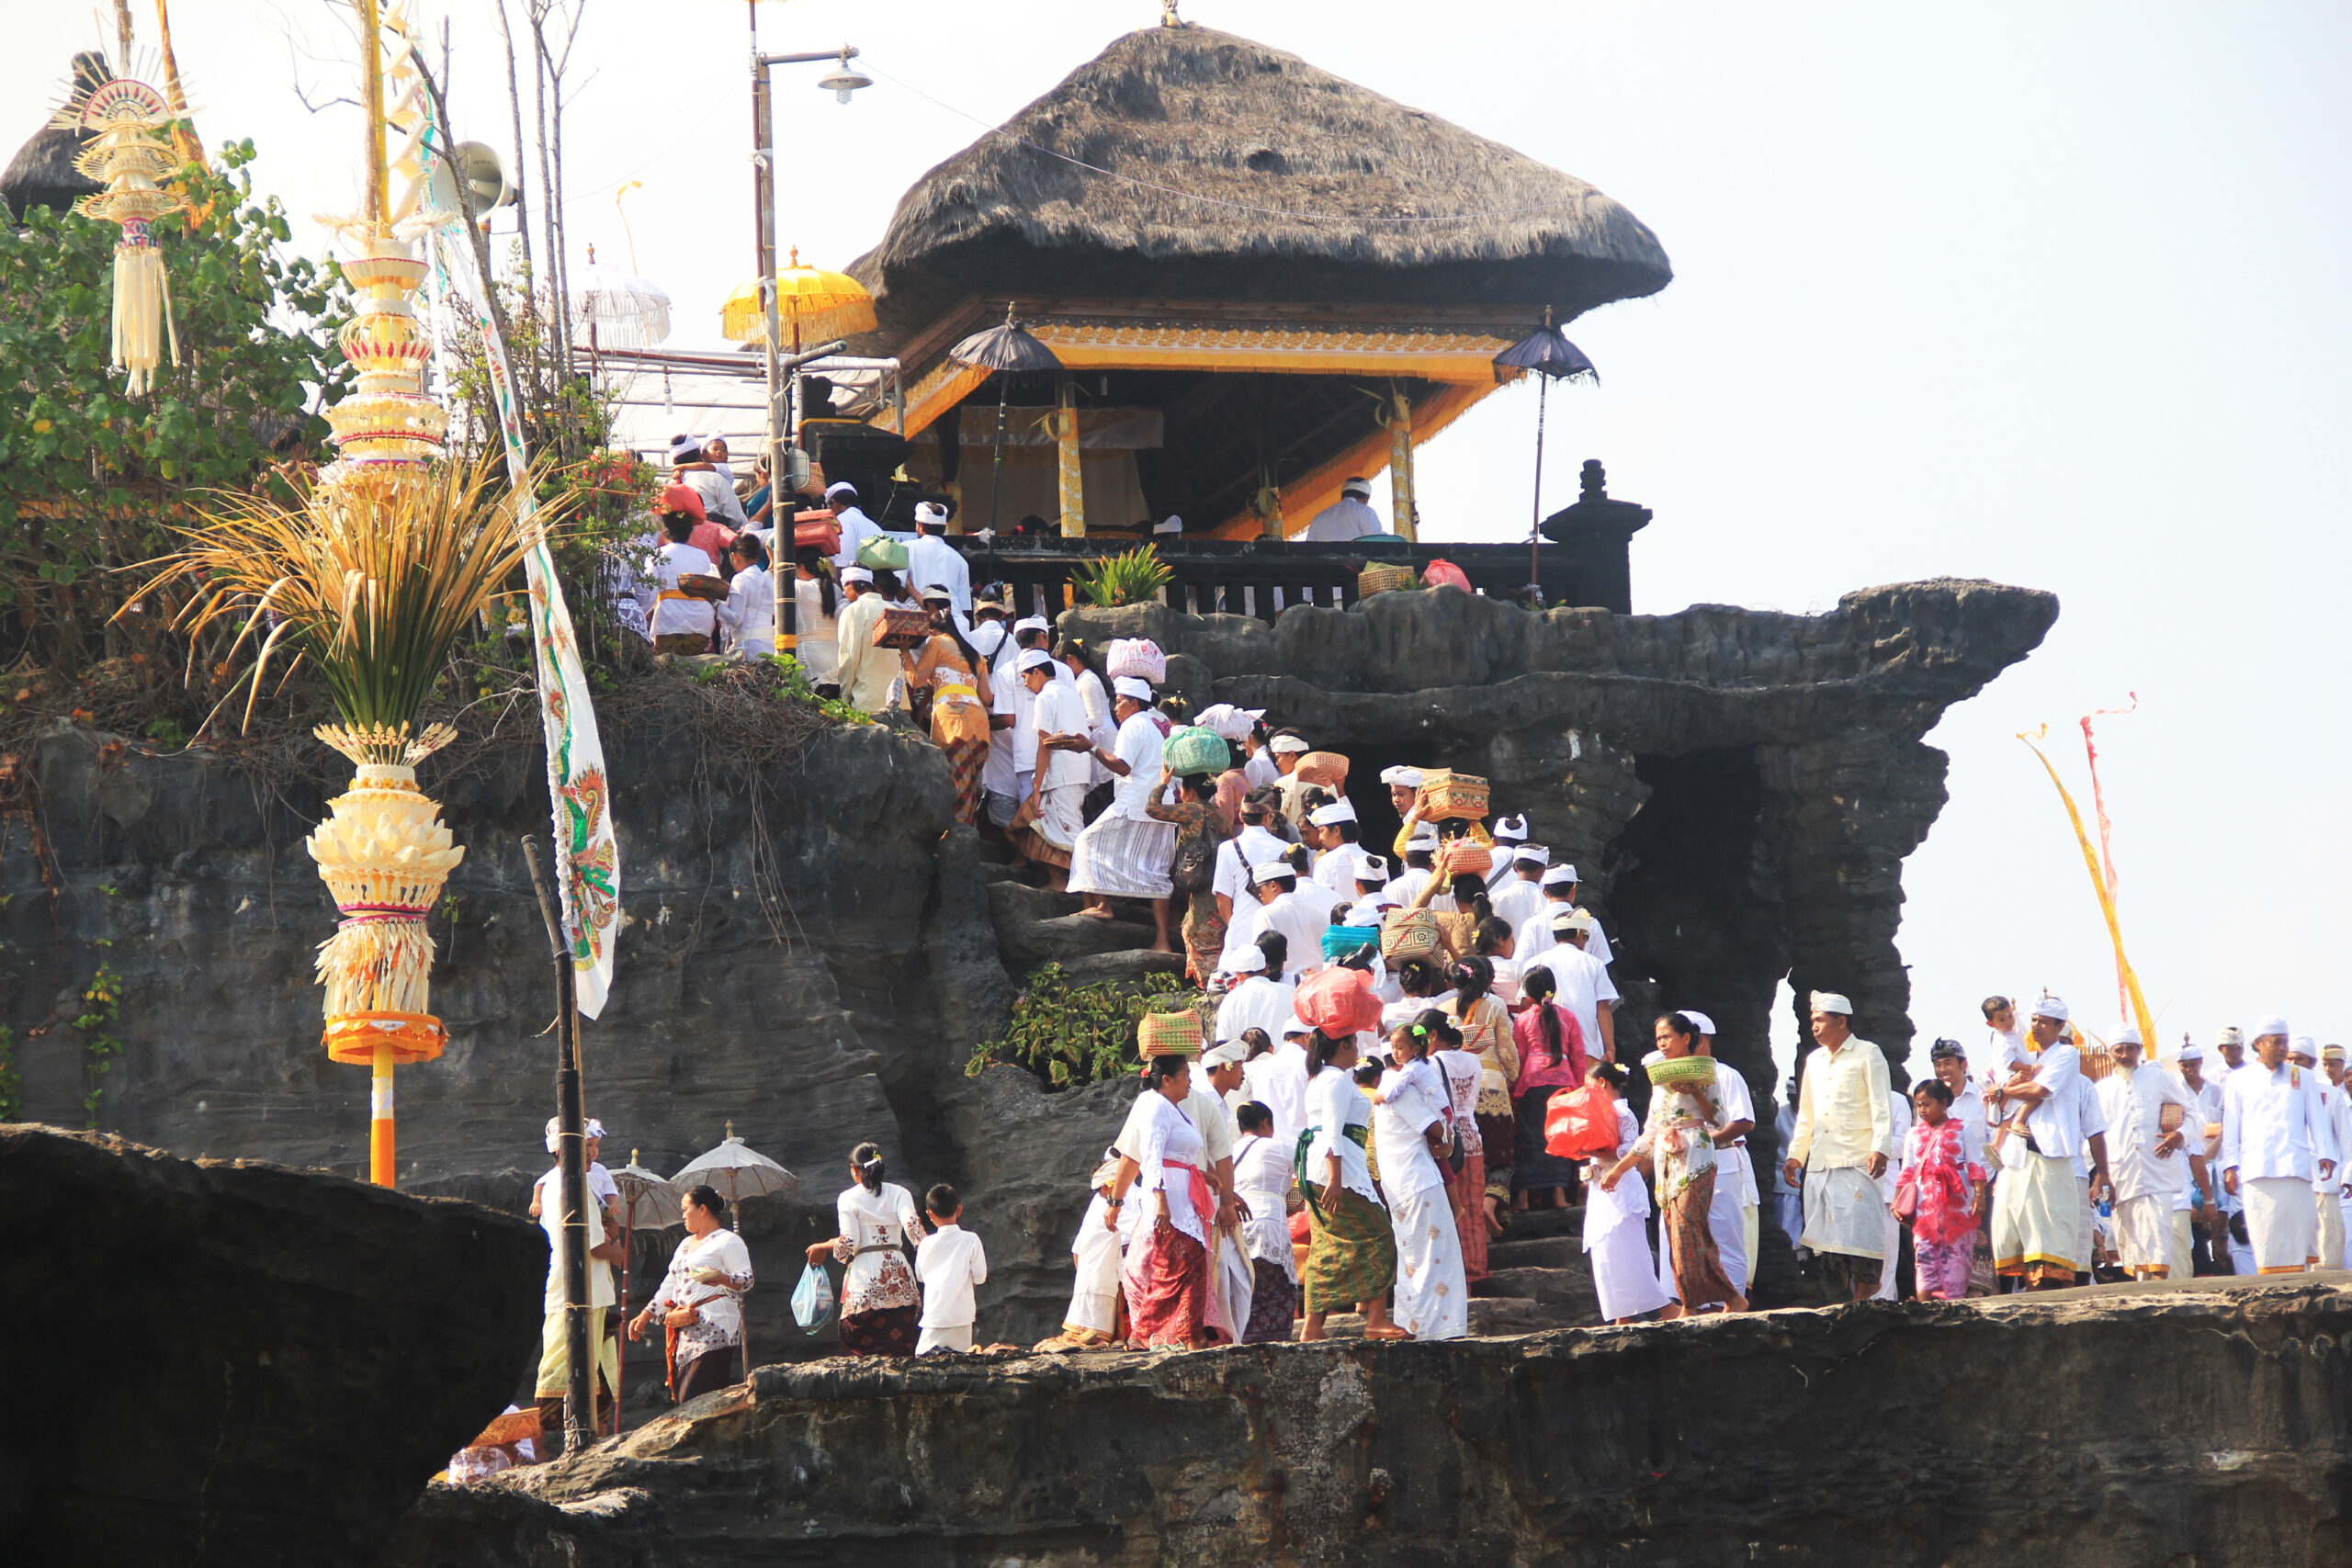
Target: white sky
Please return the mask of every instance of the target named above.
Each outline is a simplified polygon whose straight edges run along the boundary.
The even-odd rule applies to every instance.
[[[1657,298],[1602,309],[1568,328],[1605,379],[1552,399],[1546,509],[1572,500],[1578,460],[1603,457],[1614,492],[1657,509],[1633,557],[1636,608],[1659,614],[1705,601],[1816,611],[1860,586],[1952,573],[2054,590],[2064,615],[2043,649],[1947,718],[1930,740],[1951,753],[1951,805],[1906,870],[1905,951],[1921,1039],[1973,1031],[1981,994],[2057,989],[2097,1028],[2113,1012],[2113,968],[2088,882],[2052,790],[2014,732],[2049,721],[2079,780],[2075,716],[2139,693],[2139,713],[2107,722],[2101,745],[2132,952],[2165,1031],[2211,1032],[2274,1008],[2324,1039],[2351,1025],[2335,964],[2352,930],[2341,898],[2348,837],[2336,784],[2347,763],[2332,626],[2345,579],[2352,310],[2346,289],[2352,9],[2332,5],[1723,5],[1476,4],[1441,13],[1383,0],[1189,0],[1190,18],[1255,38],[1594,182],[1659,233],[1678,278]],[[907,185],[1159,9],[1156,0],[1035,0],[987,7],[935,0],[799,0],[760,7],[769,51],[858,44],[877,84],[843,109],[814,88],[817,67],[779,73],[787,182],[780,232],[811,262],[838,267],[876,241]],[[717,344],[717,301],[752,271],[744,6],[718,0],[588,0],[566,151],[572,243],[627,262],[612,191],[628,178],[639,267],[677,301],[675,345]],[[357,115],[306,112],[292,88],[352,92],[347,33],[324,0],[180,0],[174,40],[206,139],[254,138],[259,184],[284,197],[306,248],[324,243],[310,218],[356,202]],[[1425,450],[1421,496],[1432,537],[1524,536],[1534,394],[1518,387],[1493,397]],[[58,94],[68,52],[103,36],[86,10],[10,0],[0,75],[11,149]],[[426,16],[453,18],[458,134],[506,145],[503,62],[488,0],[423,0]]]

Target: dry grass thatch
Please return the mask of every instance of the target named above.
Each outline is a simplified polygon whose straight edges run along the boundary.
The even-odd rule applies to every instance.
[[[44,127],[23,143],[0,177],[0,199],[6,199],[10,214],[19,217],[33,208],[46,206],[60,213],[69,209],[76,197],[96,192],[103,187],[74,168],[74,157],[89,138],[79,131]],[[113,73],[102,54],[85,51],[73,57],[72,76],[76,88],[94,86],[111,79]]]
[[[1191,26],[1131,32],[998,129],[931,171],[903,196],[882,243],[850,268],[876,292],[884,324],[874,342],[898,341],[963,293],[1267,300],[1315,300],[1555,306],[1564,320],[1602,302],[1657,292],[1672,276],[1657,237],[1624,208],[1589,185],[1506,147],[1337,77],[1290,54],[1205,28]],[[1462,221],[1373,221],[1476,214]],[[1114,172],[1093,173],[1038,147]]]

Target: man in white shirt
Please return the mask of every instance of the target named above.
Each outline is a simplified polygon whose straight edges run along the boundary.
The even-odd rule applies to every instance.
[[[1270,1136],[1286,1150],[1293,1150],[1299,1134],[1306,1126],[1307,1081],[1305,1040],[1310,1030],[1293,1015],[1270,1032],[1277,1042],[1273,1050],[1244,1063],[1243,1096],[1267,1106],[1274,1124]]]
[[[593,1429],[601,1432],[619,1385],[617,1341],[605,1336],[605,1319],[617,1299],[611,1266],[624,1262],[617,1218],[618,1185],[597,1159],[604,1132],[601,1122],[592,1118],[584,1123],[584,1145],[589,1303],[588,1338],[596,1372]],[[564,1207],[560,1200],[560,1166],[551,1166],[535,1187],[530,1210],[548,1237],[549,1251],[543,1301],[542,1358],[535,1385],[535,1402],[540,1414],[541,1428],[560,1447],[569,1385],[569,1329],[563,1264]],[[551,1156],[560,1152],[560,1123],[551,1118],[547,1126],[546,1145]]]
[[[924,1201],[933,1230],[918,1243],[915,1273],[922,1293],[917,1356],[944,1350],[970,1351],[976,1317],[975,1288],[987,1280],[987,1258],[979,1237],[960,1227],[961,1201],[956,1188],[943,1182],[931,1187]]]
[[[1400,906],[1410,907],[1434,876],[1434,859],[1439,841],[1433,828],[1424,824],[1408,838],[1404,856],[1404,868],[1388,886]]]
[[[1243,1089],[1247,1048],[1236,1042],[1220,1043],[1204,1051],[1198,1066],[1205,1076],[1208,1086],[1224,1109],[1231,1132],[1237,1142],[1241,1134],[1237,1111],[1249,1099]]]
[[[705,460],[703,442],[688,434],[673,437],[670,446],[674,479],[692,488],[703,502],[706,516],[732,532],[745,528],[747,522],[741,504],[734,492],[730,475],[722,475],[714,465]]]
[[[1237,908],[1249,907],[1250,873],[1258,865],[1283,855],[1290,846],[1270,829],[1277,810],[1272,797],[1253,792],[1243,800],[1240,810],[1241,829],[1236,837],[1219,843],[1211,888],[1222,918],[1229,923],[1235,917]]]
[[[1553,922],[1564,912],[1577,908],[1576,899],[1580,885],[1577,868],[1572,863],[1549,864],[1539,874],[1539,886],[1544,904],[1517,924],[1516,951],[1524,955],[1551,944]],[[1613,955],[1604,933],[1595,919],[1589,932],[1585,951],[1604,968],[1613,961]]]
[[[2318,1268],[2329,1271],[2344,1266],[2345,1238],[2342,1212],[2337,1200],[2338,1182],[2335,1173],[2324,1178],[2315,1177],[2312,1182],[2317,1220]],[[2336,1113],[2341,1094],[2334,1082],[2321,1070],[2318,1046],[2311,1035],[2295,1035],[2290,1044],[2289,1062],[2317,1080],[2321,1101],[2332,1129],[2336,1129],[2340,1154],[2342,1150],[2341,1122]]]
[[[2093,1087],[2104,1115],[2113,1182],[2113,1227],[2120,1263],[2135,1280],[2169,1278],[2175,1272],[2173,1208],[2192,1178],[2202,1187],[2208,1179],[2201,1149],[2201,1111],[2193,1095],[2169,1073],[2142,1064],[2143,1043],[2136,1025],[2124,1025],[2113,1038],[2114,1067]]]
[[[1571,908],[1560,912],[1556,907],[1546,939],[1531,950],[1515,945],[1515,953],[1530,951],[1530,955],[1517,962],[1521,981],[1538,965],[1550,970],[1556,984],[1555,1002],[1575,1016],[1594,1059],[1616,1061],[1613,1013],[1621,996],[1607,972],[1585,945],[1597,929],[1589,912]]]
[[[2188,1147],[2202,1153],[2207,1168],[2204,1184],[2190,1183],[2175,1202],[2175,1278],[2184,1278],[2196,1272],[2196,1261],[2200,1251],[2215,1272],[2227,1274],[2229,1252],[2228,1216],[2235,1201],[2222,1190],[2219,1176],[2222,1089],[2219,1081],[2204,1077],[2205,1048],[2185,1035],[2173,1066],[2197,1109],[2194,1126],[2189,1130]]]
[[[667,540],[661,547],[656,559],[657,596],[650,626],[657,652],[693,655],[707,651],[718,621],[713,604],[681,591],[679,584],[682,576],[717,577],[718,569],[706,553],[689,543],[694,526],[690,516],[676,512],[663,521]]]
[[[1093,779],[1093,742],[1081,698],[1075,685],[1057,682],[1051,673],[1056,661],[1043,649],[1030,649],[1020,654],[1016,669],[1033,701],[1030,727],[1035,734],[1035,749],[1031,758],[1035,821],[1025,846],[1028,857],[1048,868],[1049,886],[1063,891],[1076,840],[1083,827],[1083,801]]]
[[[1726,1063],[1717,1059],[1714,1098],[1726,1123],[1713,1140],[1719,1150],[1717,1192],[1729,1195],[1716,1205],[1736,1211],[1745,1269],[1734,1282],[1743,1292],[1756,1264],[1760,1229],[1760,1195],[1747,1139],[1757,1120],[1756,1107],[1745,1077]],[[1696,1055],[1714,1057],[1715,1025],[1708,1015],[1684,1009],[1682,1015],[1701,1030]],[[1711,1214],[1711,1229],[1717,1232],[1720,1249],[1724,1224]]]
[[[1362,536],[1385,532],[1375,511],[1368,503],[1371,489],[1369,481],[1360,477],[1351,477],[1343,482],[1340,500],[1317,512],[1297,536],[1301,541],[1323,543],[1343,543]]]
[[[1294,980],[1322,967],[1321,932],[1329,920],[1298,897],[1296,870],[1285,860],[1272,860],[1259,865],[1252,871],[1252,889],[1262,909],[1258,929],[1279,932],[1288,945],[1283,977]]]
[[[2089,1094],[2076,1048],[2060,1038],[2068,1012],[2064,999],[2045,994],[2035,1006],[2030,1032],[2041,1052],[2030,1069],[2016,1069],[2002,1089],[2007,1100],[2030,1102],[2023,1144],[2012,1137],[2003,1155],[2005,1172],[1995,1195],[1994,1244],[1996,1271],[2021,1281],[2023,1290],[2073,1287],[2077,1272],[2087,1272],[2091,1259],[2084,1255],[2086,1192],[2075,1159],[2087,1148],[2100,1188],[2109,1183],[2108,1157],[2103,1136],[2085,1136],[2082,1100]]]
[[[843,479],[829,485],[823,494],[826,506],[831,509],[840,530],[840,547],[832,558],[837,570],[856,564],[858,547],[865,539],[882,535],[884,531],[864,513],[859,505],[856,486]]]
[[[921,502],[915,507],[916,537],[908,543],[907,579],[919,589],[938,585],[949,591],[959,623],[969,618],[973,607],[968,562],[944,536],[948,518],[945,508],[931,502]]]
[[[2323,1069],[2332,1091],[2329,1100],[2340,1156],[2352,1155],[2352,1091],[2346,1090],[2346,1049],[2341,1044],[2328,1044],[2322,1052]],[[2335,1185],[2340,1215],[2343,1220],[2352,1223],[2352,1169],[2346,1168],[2346,1162],[2340,1158]]]
[[[1269,975],[1269,943],[1286,953],[1287,941],[1277,932],[1264,932],[1231,956],[1226,965],[1227,971],[1239,977],[1220,1001],[1215,1033],[1218,1043],[1238,1041],[1245,1030],[1253,1027],[1264,1029],[1270,1041],[1279,1039],[1281,1027],[1293,1014],[1295,984],[1281,976],[1279,964],[1272,965],[1276,973]]]
[[[1528,818],[1522,813],[1516,817],[1503,817],[1497,819],[1491,831],[1492,863],[1486,878],[1490,895],[1513,876],[1513,861],[1518,852],[1528,844]]]
[[[1114,749],[1090,746],[1091,756],[1115,779],[1112,804],[1080,834],[1072,855],[1069,889],[1090,897],[1082,914],[1107,920],[1113,918],[1112,897],[1148,900],[1157,930],[1152,952],[1174,952],[1170,940],[1171,867],[1176,841],[1176,825],[1152,819],[1145,809],[1161,783],[1165,736],[1152,711],[1152,687],[1136,677],[1120,677],[1114,682],[1114,716],[1119,724]]]
[[[1346,917],[1347,925],[1376,927],[1381,926],[1384,909],[1397,907],[1397,901],[1387,890],[1388,863],[1384,858],[1359,850],[1355,857],[1354,903],[1350,906]]]
[[[2241,1197],[2256,1269],[2262,1274],[2301,1271],[2318,1261],[2317,1214],[2310,1194],[2312,1179],[2333,1177],[2339,1153],[2333,1125],[2321,1100],[2318,1077],[2288,1063],[2289,1029],[2283,1017],[2271,1016],[2256,1026],[2253,1059],[2232,1072],[2223,1084],[2222,1179],[2225,1189]]]
[[[1320,950],[1320,929],[1331,923],[1334,912],[1344,908],[1349,897],[1307,872],[1308,852],[1304,846],[1290,846],[1283,858],[1296,873],[1294,897],[1312,911],[1319,924],[1317,931],[1318,954]]]
[[[1896,1154],[1889,1102],[1889,1074],[1882,1048],[1850,1032],[1851,1002],[1841,994],[1815,991],[1810,998],[1810,1027],[1819,1047],[1802,1059],[1796,1113],[1784,1151],[1783,1174],[1792,1186],[1802,1181],[1804,1224],[1800,1244],[1812,1251],[1833,1300],[1847,1296],[1858,1303],[1872,1292],[1882,1279],[1886,1230],[1878,1182]]]
[[[1549,851],[1541,845],[1522,845],[1506,861],[1498,856],[1498,866],[1506,874],[1489,885],[1489,903],[1495,916],[1510,925],[1515,938],[1525,930],[1527,921],[1543,911],[1546,903],[1541,878],[1548,867]]]
[[[1311,811],[1302,840],[1317,852],[1313,870],[1314,878],[1335,894],[1351,900],[1353,897],[1359,829],[1357,816],[1351,803],[1344,798]]]

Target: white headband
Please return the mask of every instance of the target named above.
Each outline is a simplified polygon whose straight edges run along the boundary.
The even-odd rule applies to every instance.
[[[550,1118],[546,1124],[545,1138],[547,1152],[552,1155],[560,1153],[560,1119]],[[583,1126],[583,1137],[601,1140],[606,1134],[600,1119],[588,1118]]]
[[[1498,819],[1492,830],[1492,838],[1498,841],[1524,841],[1528,832],[1528,820],[1523,813],[1516,818],[1504,818]]]
[[[1342,800],[1318,808],[1310,814],[1308,822],[1317,827],[1329,827],[1342,823],[1355,823],[1358,819],[1351,803]]]
[[[1386,785],[1418,789],[1423,784],[1423,774],[1420,769],[1406,766],[1393,766],[1383,770],[1379,776],[1380,782]]]
[[[1356,862],[1356,880],[1363,882],[1385,883],[1388,876],[1388,864],[1384,857],[1368,853],[1359,853]]]
[[[1252,871],[1253,883],[1263,885],[1283,878],[1295,878],[1297,873],[1287,862],[1276,858],[1259,864]]]
[[[1810,1010],[1828,1014],[1850,1016],[1853,1010],[1850,1001],[1844,995],[1815,990],[1810,994]]]
[[[824,497],[829,501],[837,495],[846,493],[854,496],[857,494],[856,486],[845,480],[835,482],[828,486],[824,492]]]
[[[1113,688],[1115,694],[1126,696],[1139,702],[1148,704],[1153,696],[1149,683],[1140,678],[1126,676],[1114,678]]]
[[[1542,866],[1549,864],[1549,849],[1544,845],[1526,844],[1515,851],[1512,858],[1516,863]]]
[[[2034,1005],[2030,1016],[2065,1021],[2071,1018],[2067,1006],[2063,999],[2053,996],[2043,996]]]
[[[1052,657],[1046,650],[1032,649],[1023,651],[1016,662],[1016,672],[1025,672],[1031,669],[1049,667],[1055,662]]]
[[[860,566],[854,565],[841,570],[840,577],[842,584],[856,583],[871,584],[875,581],[871,570]]]
[[[1309,743],[1296,735],[1283,734],[1273,738],[1269,744],[1269,750],[1279,754],[1294,754],[1304,753],[1311,750]]]
[[[1204,1053],[1200,1058],[1201,1065],[1205,1068],[1242,1065],[1246,1060],[1246,1048],[1237,1042],[1230,1042],[1216,1046]]]
[[[1038,616],[1030,616],[1016,620],[1013,624],[1013,630],[1017,633],[1033,630],[1048,631],[1052,629],[1051,625],[1046,618]]]
[[[2250,1038],[2256,1040],[2267,1035],[2275,1034],[2284,1036],[2290,1034],[2288,1021],[2282,1015],[2269,1015],[2259,1021],[2250,1032]]]
[[[1566,864],[1548,867],[1541,879],[1541,885],[1547,887],[1575,885],[1578,879],[1574,866]]]

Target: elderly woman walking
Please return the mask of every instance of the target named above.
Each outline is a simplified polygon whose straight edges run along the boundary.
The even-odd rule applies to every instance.
[[[737,1235],[721,1224],[722,1199],[714,1188],[701,1184],[685,1195],[681,1209],[687,1235],[675,1250],[662,1283],[652,1301],[628,1325],[631,1341],[640,1340],[649,1325],[658,1318],[664,1331],[665,1359],[673,1402],[678,1404],[740,1381],[743,1320],[742,1297],[753,1285],[753,1271],[747,1247]]]
[[[841,1293],[840,1344],[844,1354],[912,1356],[918,1340],[920,1303],[915,1279],[904,1249],[927,1234],[914,1200],[905,1188],[884,1181],[885,1163],[878,1145],[864,1142],[852,1152],[849,1162],[854,1182],[837,1199],[838,1236],[811,1245],[806,1254],[812,1265],[829,1257],[846,1265]]]

